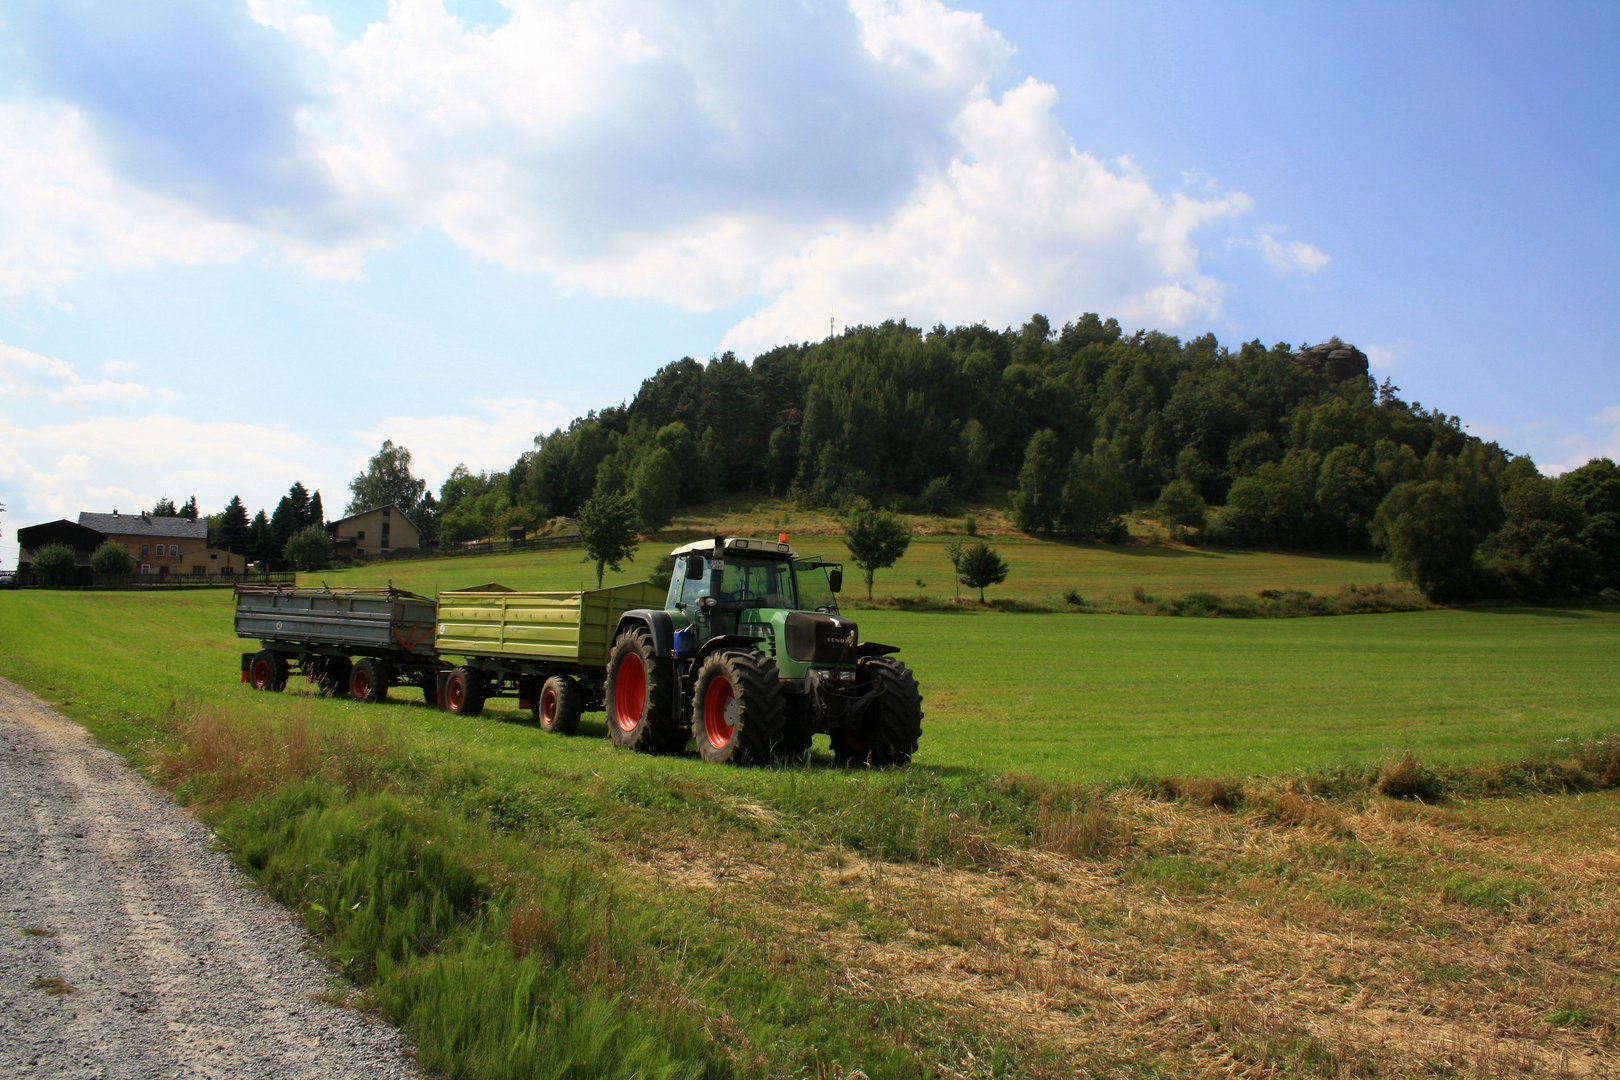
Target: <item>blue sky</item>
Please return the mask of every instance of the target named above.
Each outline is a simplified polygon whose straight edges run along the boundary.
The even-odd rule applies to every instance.
[[[384,437],[405,443],[435,486],[455,463],[502,468],[538,434],[585,410],[622,401],[661,363],[825,335],[829,320],[1017,324],[1038,310],[1060,323],[1089,310],[1176,334],[1304,343],[1337,334],[1370,352],[1376,373],[1552,471],[1620,450],[1620,10],[1612,5],[989,3],[953,7],[928,0],[687,1],[157,0],[148,3],[0,0],[0,544],[0,565],[15,559],[15,528],[83,510],[140,509],[162,494],[216,508],[237,492],[257,509],[299,478],[341,507],[347,481]]]

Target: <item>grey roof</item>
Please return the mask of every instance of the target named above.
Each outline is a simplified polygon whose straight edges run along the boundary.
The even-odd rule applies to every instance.
[[[79,524],[107,534],[200,539],[207,539],[207,522],[200,519],[196,521],[181,517],[154,517],[137,514],[126,515],[101,513],[81,512],[79,516]]]

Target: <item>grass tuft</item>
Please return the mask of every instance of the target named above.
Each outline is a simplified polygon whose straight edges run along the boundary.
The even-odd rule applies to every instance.
[[[1423,766],[1417,754],[1408,747],[1399,757],[1388,757],[1380,767],[1376,787],[1379,793],[1392,798],[1433,800],[1437,793],[1435,779]]]

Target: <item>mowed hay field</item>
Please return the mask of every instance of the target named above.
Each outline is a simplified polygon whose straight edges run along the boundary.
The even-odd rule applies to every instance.
[[[1300,589],[1320,595],[1335,593],[1346,586],[1394,585],[1389,567],[1374,556],[1341,556],[1200,549],[1175,544],[1109,546],[1020,537],[987,537],[1012,568],[1007,582],[987,589],[987,598],[1058,601],[1066,589],[1075,589],[1089,601],[1125,600],[1139,586],[1155,596],[1202,592],[1251,595],[1263,589]],[[594,566],[582,562],[579,548],[548,551],[421,560],[397,560],[354,569],[304,575],[302,580],[340,585],[393,585],[426,594],[495,580],[515,589],[575,589],[594,586]],[[953,576],[945,548],[950,541],[971,541],[969,537],[917,536],[896,566],[877,573],[873,595],[949,599],[954,595]],[[799,553],[845,562],[845,597],[864,596],[864,585],[839,536],[789,536]],[[641,579],[675,544],[647,542],[639,546],[634,562],[605,577],[604,584]],[[921,591],[915,583],[919,577],[927,584]]]
[[[922,753],[910,769],[848,772],[826,758],[775,769],[728,769],[614,751],[595,713],[575,739],[543,735],[509,706],[469,719],[426,708],[411,690],[378,707],[318,698],[298,679],[285,695],[257,695],[240,685],[229,593],[22,593],[0,593],[0,672],[45,695],[195,808],[268,891],[300,912],[342,973],[364,988],[353,1002],[403,1025],[428,1069],[455,1076],[827,1077],[1600,1076],[1615,1072],[1620,959],[1620,793],[1620,745],[1562,741],[1620,729],[1620,612],[1612,608],[1452,610],[1298,619],[1191,619],[1096,615],[858,611],[864,636],[900,645],[920,676],[928,709]],[[491,580],[528,588],[578,587],[578,553],[392,564],[395,584],[421,591]],[[1433,771],[1422,801],[1385,798],[1369,786],[1387,750],[1411,747]],[[1465,762],[1507,762],[1476,783]],[[1230,578],[1233,592],[1274,585]]]

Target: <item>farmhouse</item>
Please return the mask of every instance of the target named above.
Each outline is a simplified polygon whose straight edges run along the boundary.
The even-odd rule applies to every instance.
[[[80,512],[78,523],[125,547],[133,559],[138,574],[163,576],[185,574],[200,576],[210,573],[212,567],[232,567],[229,557],[221,561],[222,552],[215,551],[213,559],[208,559],[207,522],[180,517],[155,517],[145,513],[122,515],[116,509],[111,514]]]
[[[370,509],[360,514],[334,521],[328,526],[332,533],[335,550],[341,555],[385,555],[392,550],[419,547],[419,530],[396,503]]]

